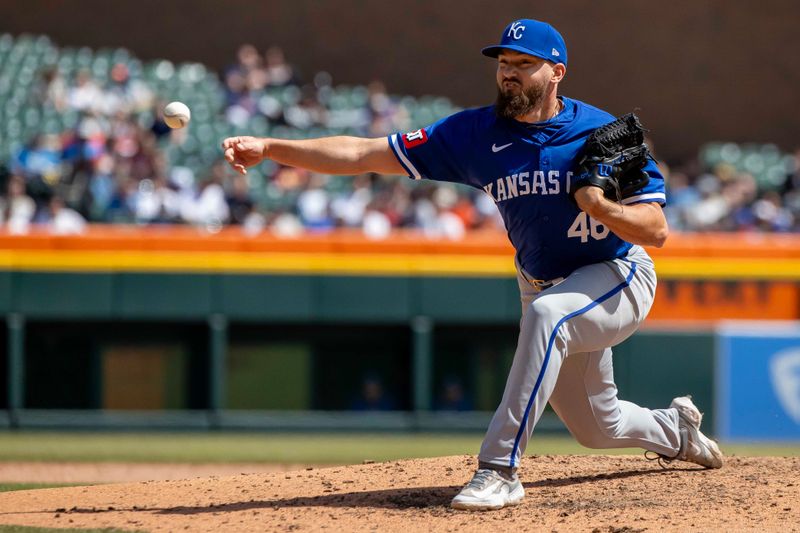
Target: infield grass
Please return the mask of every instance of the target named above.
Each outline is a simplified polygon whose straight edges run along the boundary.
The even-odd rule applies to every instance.
[[[0,492],[6,492],[24,490],[30,490],[50,488],[57,488],[73,486],[86,486],[85,483],[78,484],[62,483],[0,483]]]
[[[442,434],[306,433],[284,434],[260,433],[162,433],[42,432],[0,432],[0,461],[101,462],[255,463],[331,464],[358,464],[365,460],[380,461],[477,453],[482,438],[481,434]],[[595,451],[582,447],[568,436],[536,435],[530,441],[526,454],[640,454],[642,450],[630,449]],[[753,455],[800,456],[800,446],[780,445],[722,445],[723,451],[729,455]]]

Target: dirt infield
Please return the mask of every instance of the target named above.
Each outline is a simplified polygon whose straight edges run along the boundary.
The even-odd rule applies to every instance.
[[[243,473],[271,473],[302,469],[308,465],[291,464],[193,463],[134,463],[112,462],[93,463],[29,462],[0,462],[0,483],[84,484],[133,482],[159,480],[175,480],[199,477],[218,476],[231,476]]]
[[[451,510],[447,504],[471,474],[475,463],[474,457],[460,456],[328,468],[205,478],[0,493],[0,523],[60,527],[109,527],[153,531],[404,531],[491,531],[495,530],[620,532],[667,531],[800,531],[800,458],[730,458],[724,469],[711,472],[682,466],[665,470],[639,456],[535,456],[527,458],[520,473],[528,494],[520,506],[493,512],[471,513]]]

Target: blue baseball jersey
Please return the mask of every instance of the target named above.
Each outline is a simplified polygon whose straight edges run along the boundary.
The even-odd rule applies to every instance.
[[[528,273],[538,279],[547,280],[566,276],[579,267],[624,256],[632,246],[578,209],[569,197],[570,179],[586,137],[596,128],[614,120],[612,115],[577,100],[560,97],[564,105],[560,113],[548,121],[531,124],[496,116],[494,106],[466,110],[440,120],[425,128],[406,134],[398,133],[388,136],[389,144],[409,176],[415,179],[429,179],[466,184],[481,189],[491,196],[499,210],[520,264]],[[624,205],[645,202],[666,203],[664,180],[655,164],[651,160],[644,169],[650,177],[649,184],[621,200]]]

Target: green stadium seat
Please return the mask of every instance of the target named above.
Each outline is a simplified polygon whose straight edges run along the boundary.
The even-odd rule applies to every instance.
[[[215,139],[216,135],[214,130],[209,123],[205,123],[194,127],[193,130],[198,140],[201,144],[210,143]]]
[[[267,175],[273,175],[278,169],[278,164],[271,160],[265,160],[260,166],[263,172]]]
[[[59,134],[63,129],[61,121],[56,118],[52,118],[50,119],[44,120],[41,127],[41,131],[46,134]]]
[[[14,40],[12,36],[8,33],[0,34],[0,52],[5,54],[12,48],[14,44]]]
[[[721,163],[727,163],[738,167],[739,162],[743,156],[741,147],[735,143],[724,143],[720,149],[720,153]]]
[[[78,68],[83,69],[89,69],[91,66],[93,58],[93,52],[90,48],[86,47],[82,47],[77,50],[75,57],[75,62]]]
[[[290,106],[295,104],[299,101],[301,96],[301,92],[299,88],[295,86],[288,86],[281,89],[278,97],[281,102],[284,106]]]
[[[14,87],[13,80],[10,76],[4,74],[0,76],[0,96],[4,96],[8,94],[12,91]]]
[[[329,110],[336,111],[349,109],[349,101],[347,97],[338,91],[333,91],[330,95],[327,102]]]
[[[764,161],[758,153],[750,151],[741,157],[740,164],[741,168],[750,173],[756,175],[762,173],[765,169]]]
[[[350,108],[362,108],[367,106],[369,98],[369,93],[367,87],[363,86],[354,86],[350,92],[349,97]]]
[[[45,35],[40,35],[34,38],[33,45],[33,50],[42,53],[49,49],[51,49],[53,46],[50,38]]]
[[[123,63],[127,64],[133,59],[130,53],[130,51],[125,48],[117,48],[113,50],[111,55],[112,57],[112,61],[116,63]]]
[[[171,80],[175,74],[175,69],[173,64],[169,61],[165,60],[161,60],[153,63],[151,68],[151,72],[154,80],[158,80],[163,81]]]
[[[252,131],[254,135],[259,136],[268,136],[270,131],[270,126],[268,122],[265,117],[261,116],[253,116],[248,125],[248,129]]]
[[[65,128],[73,128],[77,126],[80,119],[80,116],[78,112],[73,110],[67,110],[62,116],[62,122]]]
[[[42,53],[40,64],[48,66],[54,66],[57,64],[59,55],[57,50],[55,48],[51,48]]]
[[[787,173],[785,166],[781,163],[767,167],[764,172],[762,181],[768,189],[777,190],[783,185],[786,179]]]
[[[24,111],[24,123],[26,127],[32,128],[36,128],[40,124],[41,116],[40,112],[37,108],[29,107]]]

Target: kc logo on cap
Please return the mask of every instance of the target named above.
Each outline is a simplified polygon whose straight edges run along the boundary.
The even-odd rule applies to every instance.
[[[556,63],[567,64],[567,52],[566,45],[562,36],[554,27],[547,23],[531,19],[519,19],[508,24],[501,35],[501,40],[499,44],[482,49],[484,55],[495,58],[504,50],[514,51],[531,55]]]
[[[527,27],[523,26],[521,21],[516,21],[511,24],[508,28],[507,36],[512,38],[518,40],[522,37],[522,33]]]

